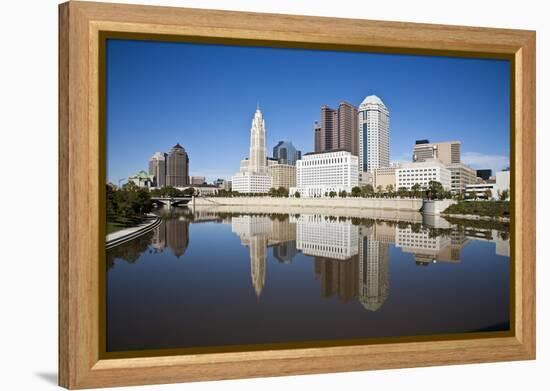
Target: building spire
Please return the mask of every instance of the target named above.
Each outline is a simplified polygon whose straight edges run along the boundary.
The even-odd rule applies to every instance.
[[[260,111],[260,108],[259,101],[257,101],[257,110],[255,111]]]

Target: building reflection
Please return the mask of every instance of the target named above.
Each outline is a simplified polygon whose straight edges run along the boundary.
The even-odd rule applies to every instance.
[[[376,311],[383,305],[389,294],[389,252],[388,227],[382,223],[363,228],[359,240],[359,266],[358,299],[365,309],[372,311]]]
[[[381,306],[388,296],[389,290],[389,243],[395,236],[393,226],[388,226],[384,224],[374,224],[370,227],[354,225],[351,219],[336,219],[319,215],[304,215],[296,219],[297,227],[297,248],[305,254],[314,256],[314,267],[316,279],[320,280],[322,297],[329,297],[336,295],[341,302],[345,303],[355,298],[368,310],[375,311]]]
[[[453,231],[443,234],[439,234],[432,229],[409,226],[405,228],[401,227],[396,227],[395,240],[395,246],[401,249],[403,252],[412,254],[417,265],[426,266],[432,263],[442,262],[455,263],[460,263],[460,255],[463,247],[471,241],[464,232],[458,231]]]
[[[232,231],[240,237],[241,243],[249,249],[250,265],[252,284],[257,297],[259,298],[265,285],[267,253],[267,248],[271,246],[276,246],[278,253],[290,262],[294,255],[291,250],[293,245],[288,242],[295,242],[295,224],[290,223],[287,219],[272,219],[267,216],[262,216],[244,215],[231,218]]]
[[[154,229],[151,241],[151,246],[154,252],[161,253],[167,248],[171,250],[172,254],[178,258],[183,256],[189,244],[189,221],[185,218],[180,216],[175,218],[165,219],[161,225]]]
[[[279,262],[288,263],[300,252],[313,258],[315,279],[320,282],[321,296],[327,298],[336,296],[343,304],[357,299],[367,311],[378,311],[390,295],[390,245],[398,248],[404,253],[411,254],[416,264],[422,266],[438,262],[459,263],[463,247],[473,239],[484,239],[495,243],[497,254],[507,254],[508,238],[496,232],[476,232],[446,228],[432,228],[419,224],[401,222],[361,221],[351,219],[320,215],[296,215],[285,218],[266,215],[239,215],[231,218],[232,231],[240,237],[241,243],[249,249],[251,278],[255,293],[259,298],[265,285],[268,247],[273,247],[273,255]]]
[[[279,262],[289,264],[298,252],[295,239],[290,241],[284,242],[274,246],[273,249],[273,255]]]
[[[308,255],[325,258],[345,260],[350,258],[358,253],[358,233],[359,227],[352,224],[351,219],[340,219],[329,216],[317,215],[301,215],[295,218],[296,224],[296,239],[297,249]]]

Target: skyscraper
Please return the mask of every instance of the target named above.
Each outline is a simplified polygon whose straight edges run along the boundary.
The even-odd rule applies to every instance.
[[[272,179],[268,171],[268,164],[266,144],[266,134],[265,121],[259,107],[257,107],[251,126],[250,133],[250,141],[249,158],[241,161],[241,168],[239,172],[232,177],[232,190],[242,193],[267,193],[272,185]]]
[[[178,143],[170,151],[167,157],[166,174],[166,186],[182,187],[189,184],[189,158],[184,148]]]
[[[321,126],[318,121],[315,121],[314,126],[314,152],[321,152]]]
[[[358,115],[359,139],[358,146],[359,168],[359,174],[361,178],[362,172],[369,171],[382,167],[389,167],[390,159],[390,147],[389,143],[390,123],[389,111],[379,97],[372,95],[365,98],[359,107]]]
[[[249,171],[253,173],[264,174],[267,172],[267,160],[266,137],[265,122],[262,113],[258,107],[253,118],[250,133],[249,165]]]
[[[297,150],[294,146],[291,141],[279,141],[277,145],[273,149],[273,158],[277,159],[280,164],[284,164],[295,165],[297,160],[301,159],[301,151]]]
[[[353,153],[351,154],[357,156],[358,152],[358,111],[356,106],[346,102],[341,102],[338,109],[338,148]]]
[[[333,150],[338,149],[338,115],[337,110],[331,108],[325,105],[321,107],[321,113],[320,123],[321,127],[320,140],[320,152],[329,151]]]
[[[154,177],[154,185],[157,187],[161,187],[166,186],[166,165],[167,153],[157,152],[149,159],[149,174]]]
[[[321,116],[320,123],[316,122],[314,126],[314,136],[315,152],[321,152],[339,150],[345,150],[357,156],[358,150],[358,136],[357,113],[357,108],[353,105],[347,102],[341,101],[337,110],[324,105],[321,108]]]

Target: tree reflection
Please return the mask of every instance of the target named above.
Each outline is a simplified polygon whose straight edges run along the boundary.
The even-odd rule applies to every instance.
[[[153,237],[153,232],[151,231],[140,236],[128,242],[119,245],[106,251],[106,261],[107,269],[114,267],[115,261],[117,259],[123,260],[130,263],[133,263],[137,261],[143,253],[147,251]]]

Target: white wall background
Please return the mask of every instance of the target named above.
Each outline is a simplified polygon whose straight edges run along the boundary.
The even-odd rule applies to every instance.
[[[4,1],[0,3],[0,27],[2,43],[0,66],[0,157],[3,170],[0,194],[4,220],[1,226],[0,279],[2,317],[0,323],[1,334],[0,355],[1,365],[0,390],[25,390],[52,389],[56,387],[57,357],[57,0],[28,0],[23,1]],[[157,390],[266,390],[307,388],[388,390],[392,389],[461,391],[479,389],[515,390],[520,389],[548,389],[550,364],[548,336],[549,318],[548,295],[548,263],[549,241],[544,242],[550,232],[542,223],[550,218],[548,206],[542,202],[550,189],[545,172],[550,168],[550,155],[542,152],[550,146],[548,127],[549,20],[544,1],[491,1],[469,0],[454,1],[404,0],[369,1],[335,0],[331,1],[309,0],[221,0],[141,1],[135,3],[296,14],[526,29],[537,29],[537,89],[538,241],[538,280],[537,297],[538,359],[534,362],[519,362],[412,369],[201,383],[148,387]]]

